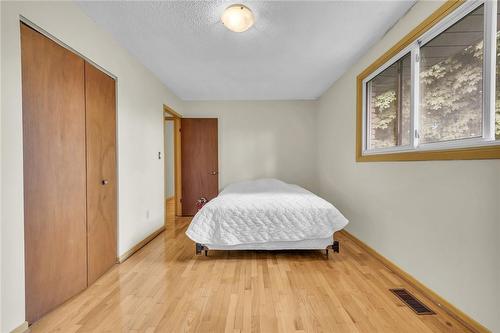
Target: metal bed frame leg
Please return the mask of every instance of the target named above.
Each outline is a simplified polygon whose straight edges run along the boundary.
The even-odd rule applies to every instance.
[[[205,245],[198,243],[196,243],[195,246],[196,255],[200,255],[203,250],[206,257],[207,255],[208,257],[208,247],[205,246]]]
[[[334,241],[332,245],[328,245],[325,250],[327,259],[329,256],[329,251],[331,248],[334,253],[339,253],[340,251],[340,245],[339,241]]]
[[[339,253],[340,251],[340,245],[339,241],[334,241],[332,245],[332,250],[333,248],[334,253]]]

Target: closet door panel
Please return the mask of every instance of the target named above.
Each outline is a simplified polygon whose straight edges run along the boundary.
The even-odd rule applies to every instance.
[[[85,63],[86,107],[87,171],[87,212],[88,234],[88,283],[92,283],[113,266],[117,261],[116,182],[116,115],[115,80],[88,63]]]
[[[86,226],[86,208],[85,129],[84,62],[81,58],[25,25],[21,23],[23,125],[25,261],[26,307],[26,317],[30,324],[83,289],[87,287]]]

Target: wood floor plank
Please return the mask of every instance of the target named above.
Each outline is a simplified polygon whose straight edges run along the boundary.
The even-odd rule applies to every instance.
[[[468,333],[466,329],[376,260],[348,239],[340,236],[342,246],[341,253],[332,255],[327,259],[321,251],[279,251],[275,252],[255,251],[210,251],[208,257],[194,255],[194,243],[183,234],[191,218],[177,218],[169,214],[165,231],[122,264],[116,266],[89,288],[31,326],[31,332],[218,332],[370,332],[430,332]],[[387,289],[404,287],[432,308],[438,314],[431,316],[417,316]],[[173,212],[173,206],[169,205],[166,211]]]

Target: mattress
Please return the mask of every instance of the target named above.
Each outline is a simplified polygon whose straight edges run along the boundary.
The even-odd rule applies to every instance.
[[[331,245],[333,233],[344,228],[348,221],[332,204],[299,186],[286,183],[276,179],[262,179],[258,180],[241,182],[229,185],[220,194],[205,205],[194,217],[186,232],[187,236],[195,242],[216,248],[222,248],[228,246],[246,246],[255,249],[262,244],[273,244],[273,246],[284,246],[289,249],[292,245],[301,246],[309,243],[307,241],[330,239]]]

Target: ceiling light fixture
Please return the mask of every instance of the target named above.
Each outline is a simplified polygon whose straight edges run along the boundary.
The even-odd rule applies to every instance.
[[[222,14],[221,19],[225,27],[234,32],[243,32],[249,29],[253,25],[255,20],[252,11],[247,7],[241,4],[233,4],[225,9],[224,13]]]

